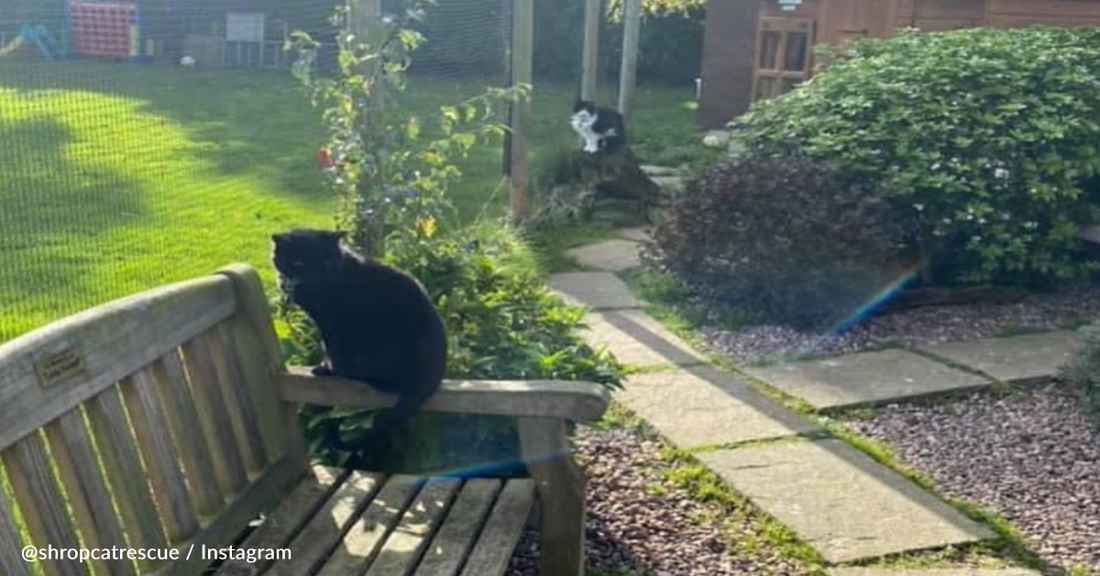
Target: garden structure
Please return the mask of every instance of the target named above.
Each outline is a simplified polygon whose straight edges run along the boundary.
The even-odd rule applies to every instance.
[[[571,382],[448,382],[424,408],[431,411],[488,414],[515,418],[530,479],[474,478],[472,474],[425,478],[310,466],[294,408],[300,403],[377,408],[392,406],[394,401],[359,383],[289,372],[284,368],[259,277],[247,266],[236,266],[213,276],[167,286],[90,310],[0,346],[0,453],[13,496],[0,489],[0,570],[8,576],[27,576],[33,571],[20,549],[32,541],[37,547],[177,549],[175,560],[130,561],[125,558],[84,563],[77,559],[42,560],[46,574],[57,575],[104,574],[201,574],[212,565],[205,548],[289,549],[291,554],[252,562],[231,559],[217,566],[217,574],[319,574],[428,575],[499,576],[503,573],[532,510],[537,507],[547,554],[542,556],[542,575],[580,576],[583,563],[583,479],[569,457],[566,422],[599,419],[609,400],[600,386]]]
[[[811,78],[814,66],[813,46],[820,44],[836,46],[857,38],[887,38],[900,28],[914,27],[926,32],[984,26],[995,27],[1018,27],[1035,24],[1078,26],[1100,24],[1100,4],[1086,0],[799,0],[792,2],[773,0],[708,0],[701,97],[697,119],[706,128],[718,128],[746,110],[753,101],[774,97]]]

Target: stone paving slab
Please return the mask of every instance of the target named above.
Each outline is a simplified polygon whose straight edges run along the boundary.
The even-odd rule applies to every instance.
[[[625,283],[611,272],[572,272],[552,275],[549,280],[553,289],[571,303],[597,309],[620,308],[636,308],[642,306],[642,302],[635,297]]]
[[[615,393],[615,398],[655,427],[664,436],[677,446],[684,449],[701,446],[727,444],[791,436],[817,429],[813,424],[765,397],[731,375],[710,366],[698,366],[690,368],[630,375],[623,390]]]
[[[906,551],[933,548],[993,538],[994,534],[909,481],[839,440],[782,442],[700,454],[698,458],[732,486],[797,534],[831,563],[846,562]]]
[[[652,177],[655,176],[676,176],[680,175],[680,169],[675,167],[671,167],[651,165],[641,165],[640,168],[645,174]]]
[[[801,362],[792,362],[769,367],[747,369],[749,373],[796,397],[804,399],[819,409],[873,404],[940,393],[976,389],[993,384],[990,380],[949,366],[905,350],[883,350]]]
[[[914,569],[865,568],[837,568],[827,571],[832,576],[1041,576],[1041,572],[1023,568],[982,569],[978,568],[938,568]]]
[[[623,363],[636,366],[649,366],[663,364],[685,365],[699,363],[705,361],[704,357],[669,331],[659,323],[640,310],[621,310],[598,313],[589,313],[583,318],[588,328],[581,333],[589,343],[598,346],[606,346]]]
[[[1067,362],[1081,340],[1076,332],[1058,331],[1047,333],[999,338],[993,338],[947,343],[923,347],[923,351],[984,373],[1004,382],[1016,384],[1031,384],[1045,382],[1057,374],[1060,367]]]
[[[616,235],[620,238],[636,242],[644,242],[650,238],[651,229],[647,227],[635,227],[616,230]]]
[[[638,243],[621,239],[614,239],[569,250],[565,253],[584,267],[600,270],[616,272],[638,267],[641,265],[639,254],[640,247]]]
[[[682,177],[678,176],[651,176],[650,179],[664,190],[677,191],[682,189],[684,185],[684,181]]]

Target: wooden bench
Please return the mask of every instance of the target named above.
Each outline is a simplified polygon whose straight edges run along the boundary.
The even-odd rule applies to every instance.
[[[544,548],[539,567],[544,576],[580,576],[583,563],[583,479],[570,456],[565,422],[596,420],[607,407],[607,391],[592,383],[540,381],[508,382],[448,381],[425,410],[515,417],[530,479],[421,478],[310,466],[296,415],[298,403],[376,408],[392,406],[393,399],[355,382],[285,370],[259,277],[247,266],[232,266],[212,276],[172,285],[85,311],[0,346],[0,576],[30,576],[35,568],[20,558],[24,545],[55,548],[176,550],[177,559],[42,560],[46,575],[136,575],[195,575],[212,570],[224,575],[335,575],[498,576],[504,572],[525,525],[536,517]],[[290,559],[228,560],[212,567],[202,548],[223,550],[233,544],[240,550],[290,549]]]

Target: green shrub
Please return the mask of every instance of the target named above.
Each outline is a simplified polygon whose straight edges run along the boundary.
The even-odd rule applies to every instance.
[[[678,276],[707,300],[741,310],[760,320],[815,328],[843,320],[895,278],[901,266],[897,246],[904,231],[889,225],[885,207],[871,191],[829,169],[798,161],[754,156],[708,170],[687,183],[686,191],[670,203],[647,251],[647,258],[659,267]]]
[[[497,226],[483,225],[449,235],[433,236],[423,243],[391,243],[388,261],[421,280],[445,320],[449,349],[448,377],[480,379],[542,379],[587,380],[615,386],[621,379],[621,367],[607,352],[592,349],[574,334],[583,317],[581,309],[566,305],[546,288],[533,253],[510,230]],[[516,448],[514,432],[507,419],[420,413],[381,455],[367,455],[374,466],[393,470],[419,472],[471,467],[494,461],[513,462]],[[323,460],[337,463],[348,456],[326,443],[325,431],[335,423],[346,443],[365,436],[373,420],[371,411],[309,407],[303,409],[303,421],[313,454]],[[301,313],[291,313],[285,322],[289,333],[284,345],[292,363],[313,364],[319,359],[316,332]]]
[[[1096,30],[1074,32],[1061,29],[1033,28],[1017,30],[978,29],[930,34],[906,32],[893,39],[858,41],[811,82],[775,101],[758,104],[742,119],[749,129],[735,137],[738,144],[759,152],[802,156],[875,181],[889,200],[898,218],[917,224],[919,248],[932,255],[936,280],[954,282],[1039,282],[1080,277],[1097,268],[1097,262],[1082,257],[1076,234],[1078,224],[1098,221],[1096,180],[1100,167],[1100,34]]]
[[[1080,329],[1083,338],[1082,345],[1067,365],[1062,368],[1062,376],[1068,385],[1079,397],[1083,406],[1097,424],[1100,425],[1100,324],[1096,324]]]

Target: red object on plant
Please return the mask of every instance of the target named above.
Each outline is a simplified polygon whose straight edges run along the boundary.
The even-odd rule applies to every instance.
[[[328,147],[323,146],[318,148],[316,155],[319,165],[326,170],[335,168],[336,164],[332,159],[331,154]]]

